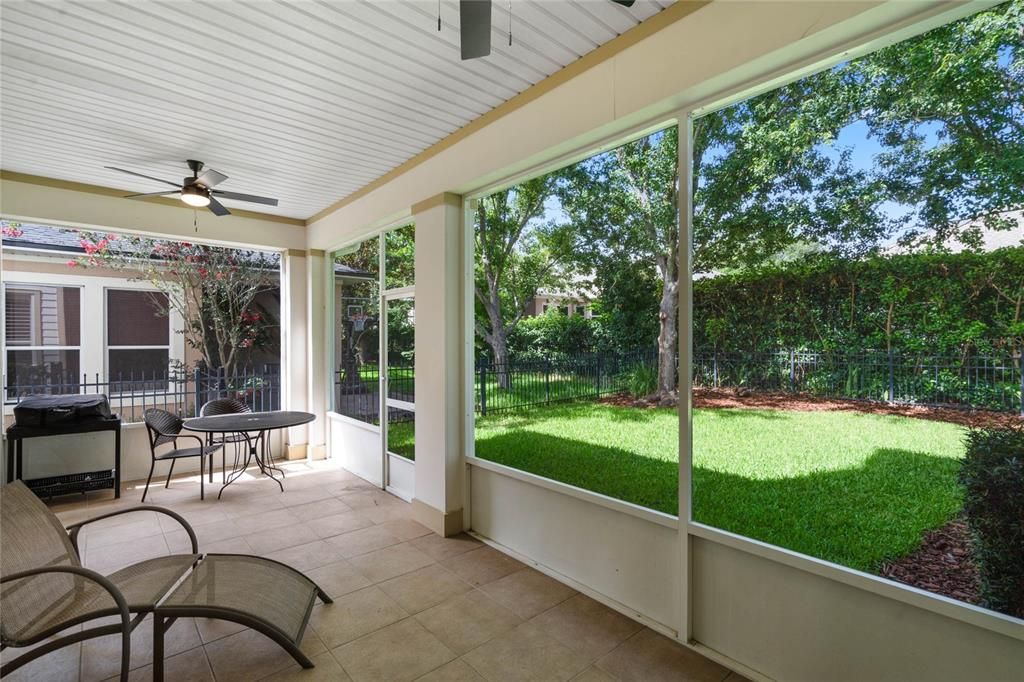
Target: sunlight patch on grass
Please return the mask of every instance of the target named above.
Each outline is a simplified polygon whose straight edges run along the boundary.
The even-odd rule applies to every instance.
[[[963,450],[960,426],[901,417],[844,412],[796,412],[765,410],[694,409],[694,520],[858,569],[874,571],[882,561],[908,553],[916,547],[924,531],[944,524],[958,513],[963,500],[956,476]],[[678,510],[678,415],[673,409],[643,410],[596,404],[573,404],[477,419],[476,453],[479,457],[671,514]]]

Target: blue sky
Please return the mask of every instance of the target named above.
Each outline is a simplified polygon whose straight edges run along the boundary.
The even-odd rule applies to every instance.
[[[857,170],[870,170],[874,165],[876,156],[884,150],[878,139],[870,136],[867,122],[859,121],[842,128],[833,144],[819,146],[820,151],[833,159],[837,158],[841,150],[848,149],[851,154],[851,162]],[[560,222],[566,219],[557,198],[551,197],[545,204],[545,213],[541,220],[545,222]],[[881,207],[882,212],[891,217],[901,217],[913,212],[914,207],[894,202],[885,202]],[[942,129],[940,124],[925,123],[918,127],[926,142],[926,146],[933,146],[939,141],[938,133]],[[897,235],[883,246],[891,245],[898,239]],[[714,150],[709,150],[709,154],[715,154]]]

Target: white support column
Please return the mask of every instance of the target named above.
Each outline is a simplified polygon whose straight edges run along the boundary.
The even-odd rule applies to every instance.
[[[679,477],[678,512],[679,523],[680,579],[677,621],[678,638],[688,644],[692,638],[691,579],[691,541],[689,529],[692,507],[691,493],[692,453],[692,220],[692,112],[683,110],[678,117],[678,164],[679,190],[677,194],[679,227],[677,254],[677,269],[679,281],[678,308]]]
[[[328,407],[328,393],[331,380],[327,354],[329,350],[327,321],[328,317],[326,287],[327,259],[324,250],[309,250],[307,260],[307,307],[306,316],[308,327],[307,362],[307,409],[317,416],[316,420],[308,425],[308,458],[313,459],[326,459],[326,414]]]
[[[290,249],[282,254],[281,294],[282,354],[282,385],[281,389],[282,409],[307,411],[308,385],[308,346],[309,332],[307,324],[307,256],[304,250]],[[286,429],[285,453],[288,459],[299,459],[307,457],[308,429],[306,425]]]
[[[463,530],[463,492],[465,461],[462,445],[462,247],[462,201],[460,196],[444,193],[413,207],[415,226],[416,321],[415,334],[415,393],[416,411],[415,434],[416,459],[415,470],[415,493],[412,505],[414,518],[441,535],[455,535]]]

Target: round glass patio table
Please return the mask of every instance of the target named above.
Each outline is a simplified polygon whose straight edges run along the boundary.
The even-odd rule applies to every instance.
[[[184,428],[192,431],[213,434],[239,434],[245,439],[247,447],[245,459],[240,464],[237,455],[231,473],[218,494],[218,500],[226,488],[243,474],[254,460],[262,474],[274,480],[283,492],[284,471],[275,465],[266,436],[270,431],[297,426],[314,421],[316,417],[312,413],[297,411],[271,411],[228,414],[193,418],[184,421]],[[275,471],[281,475],[281,479],[274,475]]]

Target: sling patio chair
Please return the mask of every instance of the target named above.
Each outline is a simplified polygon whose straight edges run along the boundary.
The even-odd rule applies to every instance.
[[[153,680],[163,680],[164,633],[180,617],[206,617],[232,621],[261,632],[282,647],[304,668],[315,667],[299,647],[316,598],[331,604],[331,598],[304,574],[280,562],[256,556],[199,553],[195,532],[184,518],[170,510],[153,506],[140,506],[104,514],[64,528],[54,513],[21,480],[0,487],[0,649],[35,647],[2,665],[0,676],[6,676],[26,663],[70,644],[105,635],[121,635],[121,681],[129,679],[131,633],[149,613],[153,615]],[[132,512],[154,512],[172,517],[187,531],[192,552],[144,560],[105,576],[82,565],[78,544],[79,532],[90,523]],[[60,635],[69,628],[112,616],[120,617],[114,622],[85,627]]]

